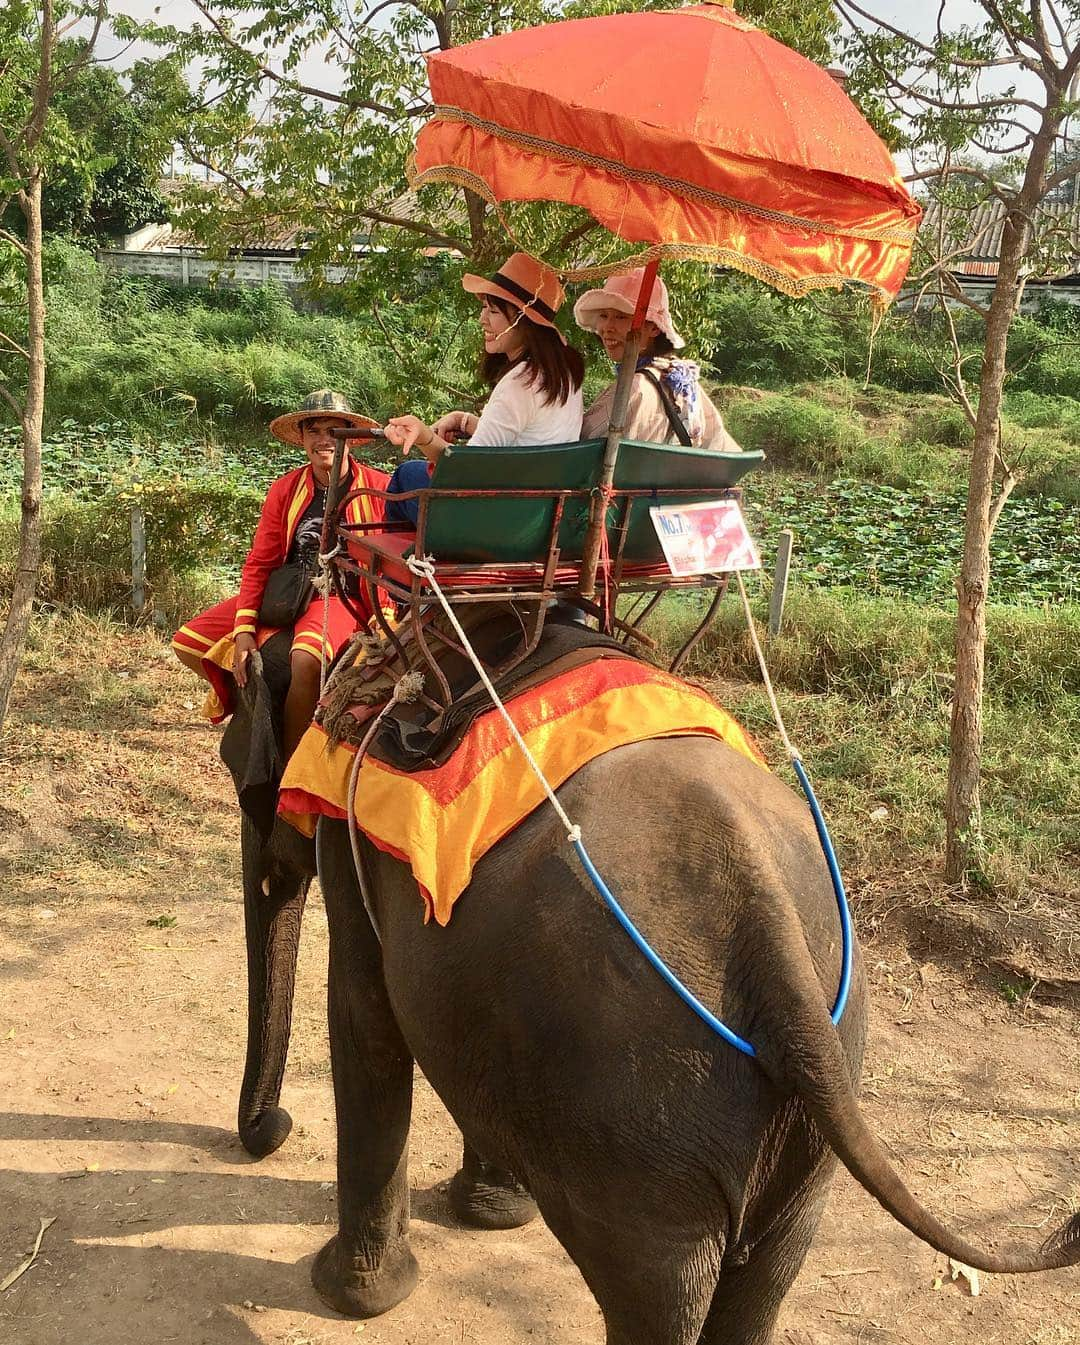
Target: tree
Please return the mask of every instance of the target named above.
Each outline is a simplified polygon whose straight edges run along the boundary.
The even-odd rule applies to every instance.
[[[351,270],[353,301],[382,313],[390,340],[399,341],[389,315],[397,295],[425,289],[425,251],[451,249],[476,268],[497,261],[507,237],[483,200],[442,188],[426,188],[402,210],[407,163],[416,133],[430,110],[424,54],[524,26],[643,7],[646,0],[513,0],[495,7],[483,0],[392,0],[357,6],[350,0],[285,0],[270,10],[255,0],[192,0],[203,21],[194,29],[114,20],[120,34],[154,41],[198,75],[196,88],[172,101],[177,141],[188,159],[217,175],[214,190],[195,182],[177,207],[179,221],[224,259],[232,241],[256,231],[268,220],[298,229],[306,239],[304,263],[315,282],[330,264]],[[815,60],[827,62],[838,23],[829,0],[741,0],[740,11]],[[515,234],[553,262],[571,264],[596,226],[578,211],[530,206],[507,210]],[[357,266],[357,245],[371,241],[379,251]],[[453,310],[435,331],[443,339],[461,315]],[[438,356],[437,346],[425,341],[419,368]]]
[[[45,397],[45,314],[42,266],[44,181],[56,166],[80,164],[79,139],[53,109],[54,100],[76,79],[89,60],[106,11],[106,0],[82,3],[77,0],[10,0],[0,15],[0,220],[14,201],[23,220],[21,235],[0,228],[0,398],[20,421],[23,462],[20,536],[16,575],[0,647],[0,730],[5,722],[10,695],[21,660],[40,568],[42,472],[41,447]],[[87,20],[92,24],[89,38],[62,58],[60,54],[61,26]]]
[[[1062,241],[1059,229],[1040,227],[1041,212],[1054,190],[1080,173],[1080,155],[1066,137],[1069,114],[1076,111],[1076,82],[1080,65],[1080,6],[1073,0],[974,0],[982,21],[946,29],[946,5],[939,6],[936,33],[928,41],[870,13],[854,0],[835,0],[848,29],[847,53],[853,64],[851,90],[867,111],[893,123],[894,137],[912,157],[910,181],[919,182],[936,205],[935,228],[922,233],[926,255],[912,277],[917,291],[937,303],[954,355],[946,383],[968,417],[973,436],[962,563],[957,583],[958,600],[946,818],[946,879],[956,884],[986,874],[979,796],[987,602],[990,587],[990,535],[1019,476],[1003,449],[1001,414],[1009,336],[1028,279]],[[988,307],[966,295],[952,273],[958,256],[970,247],[971,209],[988,201],[997,203],[1003,224],[997,273]],[[977,393],[969,385],[953,317],[956,304],[975,311],[986,326]]]
[[[43,224],[46,233],[56,233],[103,242],[149,221],[166,219],[166,205],[158,189],[162,165],[168,158],[170,143],[168,137],[159,133],[157,109],[139,81],[140,66],[135,69],[128,89],[112,70],[88,62],[77,73],[69,86],[57,92],[53,111],[71,127],[79,127],[84,142],[81,166],[64,166],[55,171],[43,192]],[[62,43],[60,60],[69,54],[77,55],[77,44]]]

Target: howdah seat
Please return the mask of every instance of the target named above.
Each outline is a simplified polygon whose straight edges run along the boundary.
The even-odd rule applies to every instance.
[[[429,583],[407,565],[412,556],[429,560],[440,588],[454,605],[510,599],[538,604],[538,616],[521,655],[526,656],[539,640],[546,608],[557,595],[599,619],[603,629],[653,643],[615,613],[619,594],[653,592],[647,611],[664,591],[678,587],[720,587],[704,621],[675,662],[677,666],[708,627],[726,584],[726,575],[675,576],[667,565],[649,511],[656,506],[682,506],[740,496],[738,481],[764,459],[760,452],[725,453],[631,440],[621,441],[611,488],[600,490],[605,439],[542,447],[458,445],[437,461],[428,487],[395,497],[367,489],[355,492],[418,501],[417,528],[398,523],[342,524],[343,500],[338,507],[337,535],[343,552],[335,560],[336,571],[353,571],[367,586],[382,588],[416,622],[433,597]],[[603,503],[605,524],[596,598],[581,596],[583,554],[591,512]]]

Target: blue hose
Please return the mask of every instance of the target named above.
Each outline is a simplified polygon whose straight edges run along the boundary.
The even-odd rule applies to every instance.
[[[756,1052],[752,1044],[726,1026],[679,980],[653,949],[627,915],[594,866],[581,839],[572,842],[588,877],[630,939],[660,976],[699,1017],[727,1043],[748,1056],[755,1057]],[[853,941],[851,920],[842,878],[828,831],[813,790],[800,760],[793,756],[792,761],[797,776],[807,798],[827,864],[839,907],[842,935],[842,962],[840,982],[831,1018],[834,1025],[838,1025],[845,1009],[850,987]]]

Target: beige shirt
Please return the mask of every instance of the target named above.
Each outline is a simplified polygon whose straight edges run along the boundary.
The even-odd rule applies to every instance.
[[[636,374],[631,389],[625,438],[656,443],[678,443],[677,438],[672,429],[658,391],[648,378]],[[742,452],[741,447],[725,429],[719,411],[700,385],[698,390],[705,427],[705,433],[701,447],[716,452]],[[602,438],[607,434],[615,388],[614,383],[607,387],[583,414],[582,439]]]

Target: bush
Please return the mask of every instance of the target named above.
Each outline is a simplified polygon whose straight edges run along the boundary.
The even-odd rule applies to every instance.
[[[72,500],[53,495],[46,500],[42,521],[42,567],[38,598],[43,602],[97,612],[128,608],[131,600],[131,509],[141,501],[145,514],[147,540],[147,576],[151,602],[171,619],[179,614],[169,595],[186,595],[192,589],[192,575],[202,576],[193,585],[200,591],[221,590],[233,585],[252,536],[263,497],[261,492],[219,481],[185,482],[163,480],[103,493],[95,500]],[[0,590],[13,583],[19,521],[16,502],[0,505]]]
[[[973,443],[974,431],[963,409],[958,405],[943,399],[934,398],[923,404],[910,419],[909,426],[912,439],[929,444],[970,449]]]
[[[844,464],[851,451],[864,447],[866,436],[861,424],[854,417],[803,397],[776,394],[763,399],[734,400],[728,407],[726,419],[728,427],[744,448],[763,450],[774,467],[816,471],[835,469]]]

